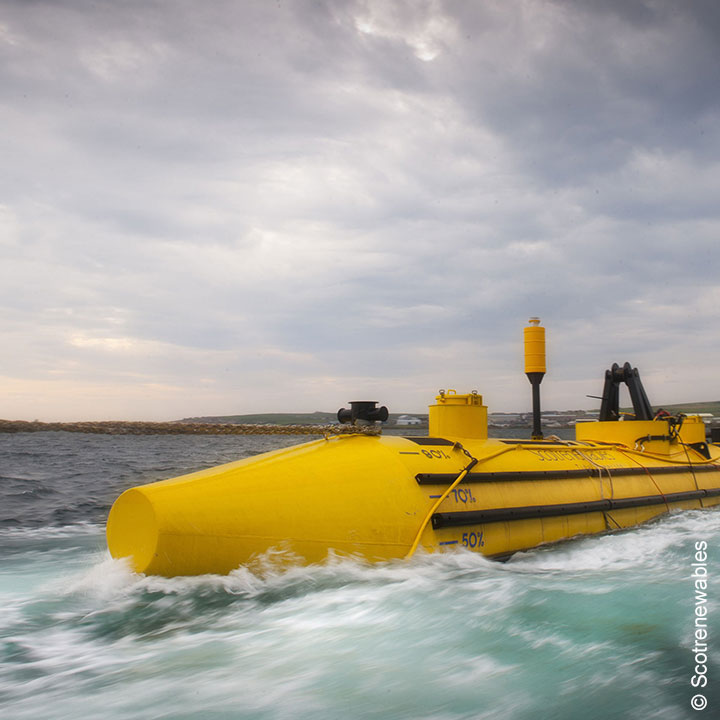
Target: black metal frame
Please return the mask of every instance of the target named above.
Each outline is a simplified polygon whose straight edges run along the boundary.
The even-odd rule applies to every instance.
[[[619,405],[619,387],[621,383],[626,384],[629,391],[636,420],[650,420],[654,419],[654,413],[646,394],[637,368],[632,368],[630,364],[626,362],[621,368],[616,362],[605,374],[605,381],[599,418],[600,421],[611,421],[618,420],[620,416]]]

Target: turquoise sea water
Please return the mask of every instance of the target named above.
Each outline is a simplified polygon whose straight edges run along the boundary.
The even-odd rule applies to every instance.
[[[115,437],[42,433],[0,436],[0,718],[256,718],[260,719],[423,718],[439,720],[501,718],[509,720],[623,718],[711,718],[720,717],[720,613],[717,578],[720,573],[720,511],[679,512],[633,530],[575,540],[521,554],[502,564],[465,551],[376,565],[330,558],[324,566],[282,569],[271,560],[257,575],[240,568],[228,576],[168,579],[137,576],[106,554],[103,523],[110,503],[122,489],[287,444],[287,437]],[[695,543],[708,543],[708,687],[693,689],[696,591],[692,581]],[[690,700],[701,692],[709,704],[704,711],[693,711]]]

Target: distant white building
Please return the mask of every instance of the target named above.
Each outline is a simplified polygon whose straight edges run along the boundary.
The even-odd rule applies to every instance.
[[[420,418],[404,414],[397,417],[396,425],[410,426],[411,425],[421,425],[422,421]]]
[[[488,421],[489,425],[497,427],[506,427],[526,422],[526,417],[524,414],[514,413],[490,413],[488,416]]]

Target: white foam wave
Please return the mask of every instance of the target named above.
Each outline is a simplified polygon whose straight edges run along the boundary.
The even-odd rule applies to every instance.
[[[579,571],[608,571],[662,567],[675,563],[686,563],[687,557],[686,546],[697,540],[720,539],[720,511],[682,511],[664,517],[655,522],[608,534],[578,538],[558,544],[545,546],[522,553],[518,553],[509,560],[508,567],[516,570],[572,572]]]
[[[375,587],[400,585],[409,590],[419,590],[441,587],[452,577],[463,577],[469,573],[496,574],[502,570],[499,564],[469,551],[441,554],[419,554],[410,561],[398,560],[375,563],[356,557],[340,557],[331,552],[324,563],[302,566],[292,554],[273,551],[258,559],[249,566],[241,566],[227,575],[182,576],[170,578],[133,573],[126,560],[112,559],[107,552],[94,556],[89,567],[70,579],[66,578],[54,584],[53,591],[92,596],[105,600],[130,596],[139,593],[156,593],[181,596],[210,591],[215,591],[246,598],[250,600],[265,596],[283,597],[351,586],[371,585]]]

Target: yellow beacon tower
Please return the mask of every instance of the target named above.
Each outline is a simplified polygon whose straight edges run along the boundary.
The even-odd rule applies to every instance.
[[[525,372],[532,386],[533,416],[533,423],[532,440],[543,440],[543,435],[541,425],[540,394],[540,384],[546,372],[545,337],[545,328],[540,325],[540,319],[532,316],[529,320],[529,326],[524,328]]]

